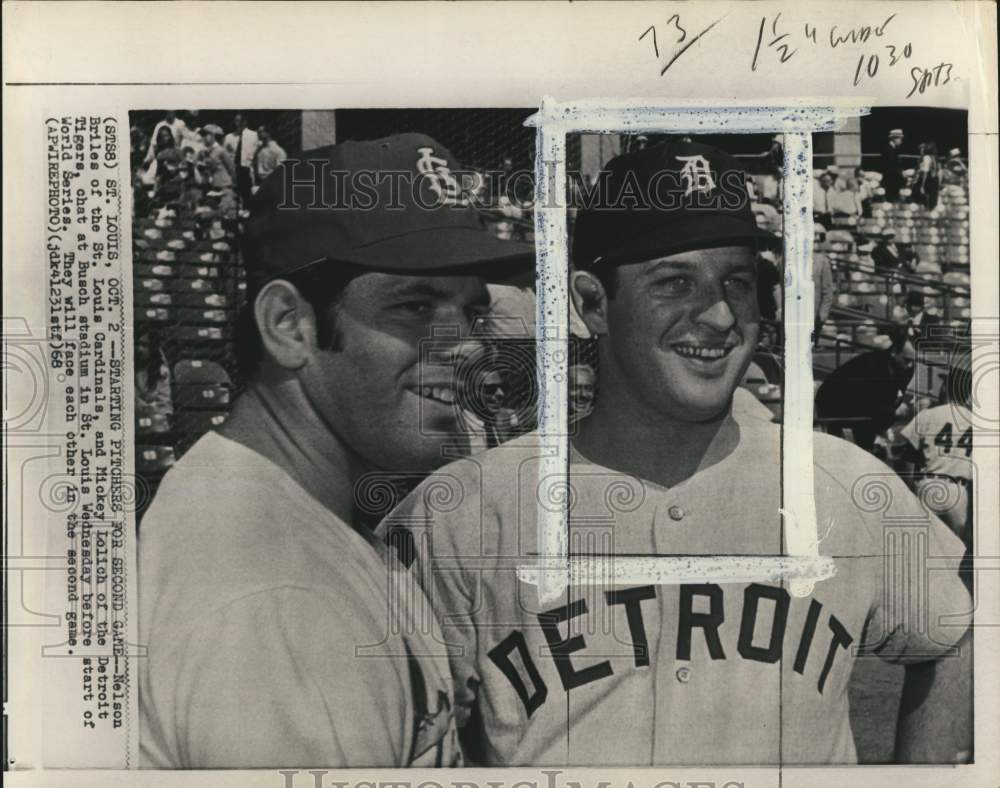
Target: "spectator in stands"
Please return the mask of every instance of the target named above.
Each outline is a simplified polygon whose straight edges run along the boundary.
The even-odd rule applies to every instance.
[[[814,221],[822,225],[828,230],[833,229],[833,216],[835,208],[835,192],[833,188],[833,177],[827,172],[823,172],[814,184],[813,207],[813,213]]]
[[[937,145],[933,142],[921,143],[919,148],[920,158],[912,189],[911,200],[922,205],[929,210],[933,210],[937,206],[940,183],[939,164],[937,158]]]
[[[874,449],[876,437],[893,425],[898,407],[913,375],[914,348],[907,340],[905,331],[897,330],[889,348],[870,351],[859,354],[832,372],[820,385],[815,402],[817,415],[830,434],[840,437],[849,429],[856,444],[870,452]]]
[[[165,128],[169,130],[174,140],[174,145],[178,147],[182,144],[187,127],[185,121],[178,116],[175,110],[166,111],[165,117],[154,126],[151,137],[154,142],[147,151],[146,160],[148,162],[153,160],[156,154],[155,148],[160,130]]]
[[[871,217],[871,204],[873,191],[861,167],[856,167],[851,178],[845,179],[845,200],[849,201],[852,207],[849,213],[856,216]]]
[[[139,126],[134,125],[130,127],[130,168],[133,173],[137,173],[145,160],[145,153],[149,148],[149,138]]]
[[[589,416],[593,409],[595,403],[597,379],[596,373],[592,366],[586,363],[569,366],[569,395],[568,399],[569,413],[569,424],[573,424]]]
[[[481,372],[472,397],[466,397],[467,402],[473,406],[472,411],[481,425],[485,441],[484,448],[492,448],[513,438],[521,431],[517,414],[509,404],[510,386],[502,371],[495,369],[486,369]]]
[[[760,315],[764,319],[773,321],[778,319],[781,296],[782,277],[778,267],[776,254],[768,249],[758,253],[757,260],[757,296]]]
[[[205,147],[201,154],[200,160],[206,180],[213,189],[232,189],[234,184],[235,170],[233,161],[229,154],[219,142],[222,135],[222,129],[213,123],[202,128],[202,138]]]
[[[943,184],[965,186],[967,175],[967,168],[961,156],[961,150],[958,148],[954,148],[949,151],[947,160],[941,174]]]
[[[814,290],[814,305],[815,317],[813,339],[814,346],[818,344],[823,326],[829,318],[837,294],[830,261],[825,253],[817,251],[813,255],[813,268],[812,275]]]
[[[783,135],[778,134],[773,136],[770,148],[765,155],[770,166],[770,172],[779,179],[783,177],[784,165],[784,156],[782,140]]]
[[[177,151],[177,146],[176,139],[167,126],[160,126],[158,131],[155,136],[152,147],[154,154],[154,159],[158,158],[162,153],[169,151]]]
[[[225,136],[223,146],[232,159],[235,170],[236,189],[244,205],[248,204],[249,200],[252,195],[253,179],[253,160],[259,144],[258,133],[252,129],[248,128],[242,113],[238,113],[233,117],[234,131]]]
[[[180,173],[182,157],[169,127],[161,126],[154,141],[155,154],[154,163],[156,175],[155,182],[156,186],[154,199],[157,206],[163,206],[176,201],[180,199],[182,190],[182,178]]]
[[[894,129],[889,132],[887,144],[883,149],[881,155],[881,170],[883,175],[882,186],[885,191],[885,197],[888,202],[896,202],[899,198],[899,193],[904,181],[899,154],[899,150],[904,139],[904,135],[902,129]]]
[[[182,167],[190,171],[189,175],[192,180],[197,183],[201,183],[200,175],[197,171],[197,165],[198,161],[197,152],[195,148],[191,146],[184,146],[181,150]]]
[[[182,186],[179,201],[185,210],[192,213],[201,201],[203,195],[202,186],[203,180],[201,171],[198,166],[197,157],[194,149],[190,146],[185,146],[181,151],[181,159],[179,169],[179,176]]]
[[[631,138],[626,152],[636,152],[645,149],[649,144],[649,139],[647,135],[643,134],[639,134]]]
[[[929,314],[926,310],[926,299],[924,294],[917,290],[910,290],[906,295],[904,304],[907,315],[905,326],[907,337],[915,346],[920,339],[928,338],[931,334],[930,326],[941,323],[941,317]]]
[[[885,230],[871,252],[871,257],[874,264],[878,269],[908,272],[912,273],[915,264],[912,250],[906,249],[897,244],[895,240],[896,235],[893,230]]]
[[[173,410],[170,367],[162,345],[162,337],[156,328],[149,328],[137,333],[135,341],[135,394],[136,416],[172,416]]]
[[[261,124],[257,131],[259,143],[253,158],[253,165],[256,183],[260,183],[284,161],[288,158],[286,153],[271,136],[267,128]]]
[[[771,203],[765,195],[761,194],[760,201],[751,204],[751,208],[755,216],[758,226],[762,229],[773,233],[780,232],[782,227],[782,214]],[[765,188],[774,181],[769,181],[765,180]]]
[[[838,190],[835,201],[835,214],[857,218],[864,215],[865,209],[865,203],[868,186],[863,179],[859,180],[855,174],[841,180],[843,188]]]

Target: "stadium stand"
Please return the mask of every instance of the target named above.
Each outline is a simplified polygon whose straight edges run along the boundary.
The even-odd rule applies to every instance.
[[[136,336],[155,327],[164,337],[163,350],[172,372],[173,414],[141,413],[137,418],[136,467],[154,490],[163,474],[205,431],[221,426],[240,387],[234,341],[236,318],[247,285],[238,246],[246,212],[229,190],[214,185],[197,156],[174,167],[174,159],[160,157],[171,169],[149,178],[149,157],[132,156],[134,185],[133,274]],[[838,210],[824,239],[815,247],[831,261],[838,295],[814,350],[814,371],[817,382],[855,355],[883,344],[891,327],[905,321],[904,298],[913,291],[925,294],[926,311],[956,335],[966,331],[970,315],[968,186],[963,176],[943,180],[937,205],[931,210],[907,200],[905,187],[899,203],[888,203],[880,193],[879,173],[859,169],[838,183]],[[408,131],[427,132],[445,144],[462,163],[483,177],[476,193],[485,224],[499,237],[531,242],[535,239],[531,181],[535,134],[521,125],[532,110],[352,110],[335,112],[337,140],[371,139]],[[781,231],[780,147],[769,138],[744,144],[740,157],[752,175],[748,187],[759,225],[777,233]],[[497,339],[511,398],[522,412],[534,412],[536,394],[533,337]],[[752,389],[780,420],[783,377],[780,322],[769,326],[756,357]],[[270,113],[264,120],[286,151],[326,144],[332,133],[323,119],[292,111]],[[651,141],[622,135],[584,150],[578,134],[568,139],[568,170],[586,175],[616,153]],[[878,240],[891,230],[908,264],[891,270],[877,266],[871,256]],[[133,146],[146,146],[162,113],[142,112],[133,120]],[[594,341],[573,338],[573,363],[589,363],[599,374]],[[914,383],[914,398],[930,396],[940,385],[940,373]],[[202,112],[199,118],[214,125],[226,122],[232,113]],[[580,184],[570,183],[569,233]],[[198,113],[187,113],[189,140],[197,136]],[[759,141],[773,149],[759,155],[746,152]],[[952,150],[945,172],[965,172],[956,166]],[[816,178],[839,170],[829,166],[815,170]],[[497,172],[507,177],[508,188],[497,188]],[[520,429],[532,429],[535,420],[526,418]],[[502,342],[511,345],[505,359]]]

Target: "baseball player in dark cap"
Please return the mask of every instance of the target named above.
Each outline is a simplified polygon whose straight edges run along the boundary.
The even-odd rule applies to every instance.
[[[959,658],[934,662],[963,637],[964,626],[944,627],[941,616],[969,611],[969,598],[956,573],[963,546],[938,520],[928,516],[896,474],[847,442],[816,434],[814,458],[784,458],[784,462],[813,463],[822,554],[835,557],[837,573],[806,597],[793,597],[780,580],[740,583],[641,584],[633,581],[568,586],[562,600],[542,602],[516,569],[537,557],[538,457],[551,451],[533,434],[447,467],[415,490],[385,522],[427,531],[418,537],[423,580],[451,642],[457,704],[476,758],[495,765],[646,766],[668,764],[852,763],[857,759],[849,718],[848,684],[860,647],[908,667],[897,742],[899,760],[949,761],[965,748],[970,722],[969,649],[962,645]],[[782,555],[785,551],[781,514],[781,426],[732,414],[733,396],[751,360],[758,332],[754,253],[773,240],[756,228],[738,163],[716,148],[676,140],[622,156],[609,163],[605,203],[579,213],[574,238],[573,299],[598,344],[600,397],[570,442],[569,541],[571,556]],[[899,548],[883,541],[880,513],[857,504],[851,490],[870,479],[888,487],[894,515],[925,523],[929,555],[954,557],[956,572],[929,572],[926,617],[920,627],[888,599],[883,554]],[[460,504],[436,505],[431,485],[446,479],[465,494]]]
[[[371,142],[352,142],[308,152],[278,168],[259,189],[244,240],[250,294],[239,337],[247,386],[222,429],[202,437],[169,472],[144,520],[139,550],[140,634],[148,649],[140,680],[142,764],[165,768],[447,766],[459,763],[449,674],[434,628],[414,626],[422,601],[394,598],[402,569],[378,539],[352,524],[360,480],[373,471],[425,472],[443,463],[441,448],[459,432],[452,364],[421,365],[421,341],[434,336],[436,353],[460,360],[472,321],[488,307],[487,270],[531,264],[533,247],[497,239],[483,229],[473,208],[465,202],[450,153],[427,136],[408,134]],[[432,326],[449,327],[443,336],[432,335]]]

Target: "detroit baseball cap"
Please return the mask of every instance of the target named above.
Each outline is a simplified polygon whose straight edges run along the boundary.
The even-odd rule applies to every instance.
[[[470,203],[461,181],[462,169],[444,146],[424,134],[407,133],[372,141],[350,142],[309,150],[287,160],[265,179],[253,200],[243,242],[248,275],[253,286],[316,264],[346,264],[387,272],[412,273],[449,272],[478,265],[495,280],[533,264],[534,245],[498,238],[486,228],[479,211]]]
[[[734,245],[747,245],[760,249],[780,247],[777,236],[759,228],[754,216],[746,183],[746,172],[732,156],[714,147],[682,140],[671,141],[620,156],[610,161],[598,182],[601,190],[595,204],[579,212],[574,230],[573,261],[578,268],[585,269],[599,263],[625,264],[692,250]]]

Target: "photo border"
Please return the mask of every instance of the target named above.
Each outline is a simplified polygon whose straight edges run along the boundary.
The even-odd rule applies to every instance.
[[[537,129],[535,202],[537,361],[539,393],[538,431],[541,444],[556,449],[539,458],[537,518],[539,560],[519,567],[519,579],[537,586],[540,604],[558,600],[569,582],[583,586],[601,577],[620,584],[714,582],[788,581],[792,596],[807,597],[817,583],[836,574],[834,559],[820,555],[815,503],[813,464],[784,463],[784,457],[813,457],[813,403],[812,332],[814,324],[812,181],[812,134],[839,129],[849,118],[870,114],[871,101],[847,98],[815,104],[801,101],[746,100],[721,106],[721,99],[679,103],[648,98],[594,98],[558,103],[544,96],[539,111],[524,122]],[[783,239],[785,262],[784,400],[781,446],[782,468],[781,513],[786,556],[658,556],[612,559],[613,568],[603,559],[569,557],[569,494],[568,367],[569,284],[570,278],[566,213],[566,135],[573,133],[609,133],[738,134],[764,133],[783,134]]]

